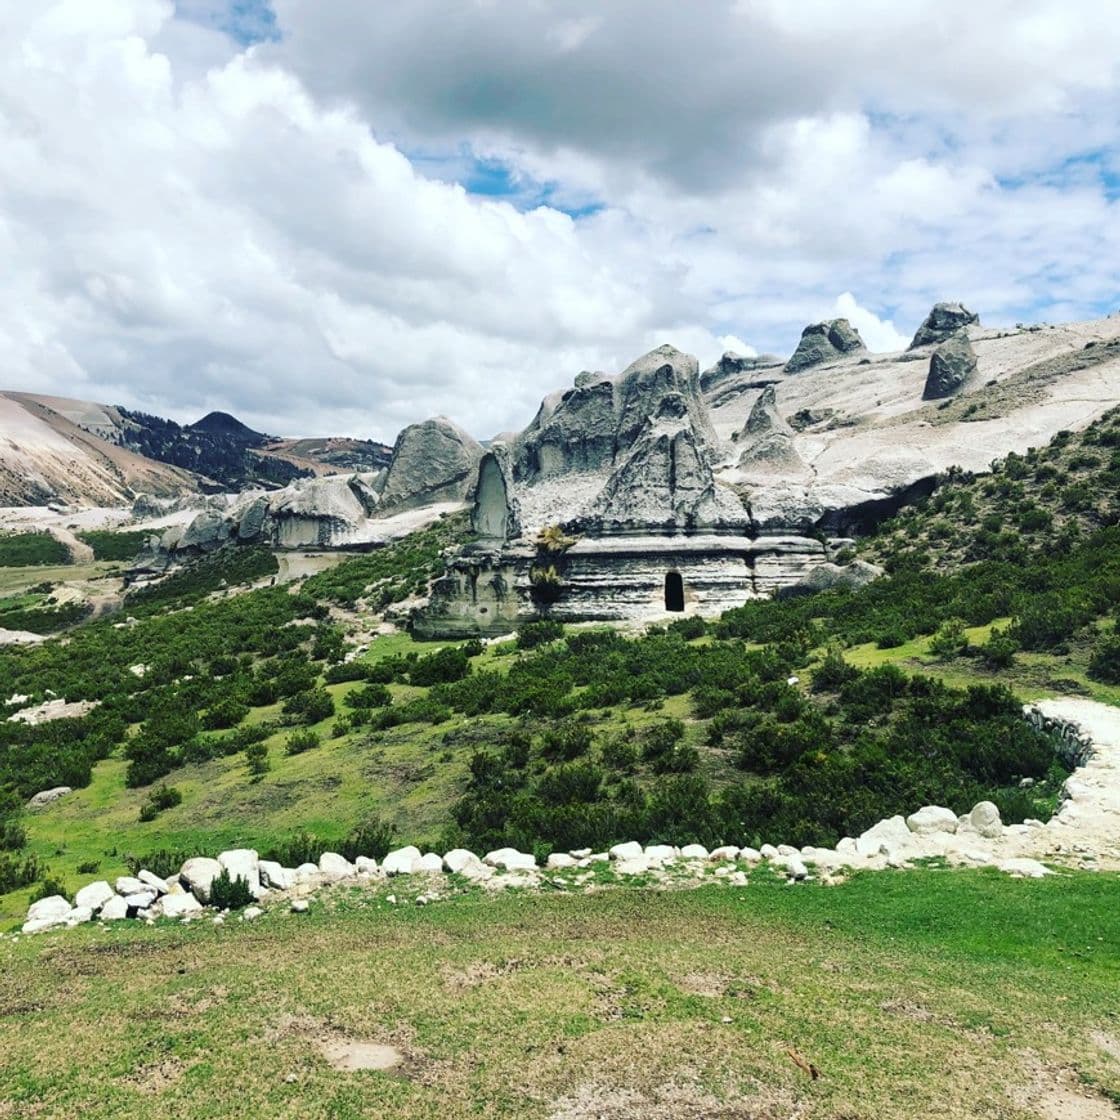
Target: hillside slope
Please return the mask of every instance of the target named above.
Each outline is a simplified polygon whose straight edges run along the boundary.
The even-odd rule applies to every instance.
[[[167,499],[208,491],[238,491],[252,487],[275,488],[301,478],[359,469],[373,471],[388,465],[391,449],[373,441],[346,438],[282,439],[256,432],[226,413],[212,413],[190,425],[95,402],[20,392],[0,393],[0,506],[40,505],[55,502],[86,506],[126,506],[141,494]]]

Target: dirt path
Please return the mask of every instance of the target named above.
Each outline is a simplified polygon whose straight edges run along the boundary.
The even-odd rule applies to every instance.
[[[92,548],[77,538],[71,530],[58,525],[50,526],[47,530],[51,536],[65,546],[69,551],[72,564],[92,564],[95,560],[95,555]]]

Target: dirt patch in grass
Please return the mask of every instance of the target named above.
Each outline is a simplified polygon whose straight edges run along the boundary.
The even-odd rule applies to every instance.
[[[519,958],[496,962],[490,961],[473,962],[463,969],[455,969],[445,964],[441,969],[441,976],[444,987],[449,991],[456,992],[470,990],[495,981],[527,967],[527,963]]]
[[[1072,1069],[1047,1067],[1034,1054],[1027,1056],[1027,1083],[1023,1088],[1012,1093],[1014,1103],[1038,1116],[1042,1120],[1116,1120],[1120,1113],[1108,1100],[1085,1085]]]
[[[787,1097],[767,1090],[761,1090],[749,1097],[737,1095],[723,1101],[696,1085],[669,1084],[640,1091],[626,1088],[614,1088],[593,1084],[578,1087],[575,1093],[555,1101],[548,1120],[780,1120],[793,1120],[803,1114]]]
[[[139,1092],[149,1095],[157,1094],[178,1081],[183,1075],[186,1068],[181,1060],[171,1057],[139,1068],[125,1079],[128,1084]]]
[[[1098,1048],[1117,1062],[1120,1062],[1120,1040],[1113,1036],[1103,1031],[1094,1031],[1091,1036],[1093,1041]]]
[[[408,1076],[417,1070],[419,1063],[416,1057],[391,1042],[375,1039],[354,1038],[330,1023],[308,1016],[284,1016],[278,1023],[273,1037],[279,1039],[295,1037],[310,1043],[334,1070],[347,1073],[372,1070],[393,1073],[400,1076]]]

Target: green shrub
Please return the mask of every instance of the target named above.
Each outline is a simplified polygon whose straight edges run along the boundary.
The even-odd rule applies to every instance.
[[[240,876],[231,879],[228,869],[223,868],[220,874],[211,882],[209,894],[209,904],[220,910],[238,910],[250,905],[256,900],[247,881]]]
[[[27,533],[0,534],[0,567],[48,566],[65,565],[70,563],[70,554],[66,546],[50,534],[45,532],[25,532]]]
[[[129,531],[91,530],[78,533],[78,538],[93,549],[95,561],[131,561],[143,550],[152,534],[146,531]]]
[[[141,822],[149,822],[155,819],[161,811],[178,806],[182,801],[182,796],[179,790],[174,787],[163,784],[150,792],[141,808],[139,818]]]
[[[1088,673],[1091,678],[1109,684],[1120,684],[1120,637],[1113,636],[1102,640],[1095,650],[1089,664]]]
[[[255,780],[260,780],[271,768],[268,748],[262,743],[253,743],[245,748],[244,753],[251,777]]]
[[[392,703],[392,695],[384,683],[370,683],[361,688],[352,690],[344,696],[343,703],[348,707],[356,709],[368,709],[384,707]]]
[[[518,650],[531,650],[558,640],[564,636],[564,628],[562,624],[554,620],[549,619],[525,623],[517,631],[516,643]]]
[[[296,755],[320,746],[321,740],[318,733],[310,729],[304,729],[290,734],[285,746],[285,750],[288,755]]]
[[[395,829],[378,817],[374,816],[366,819],[349,833],[338,849],[339,853],[352,862],[359,856],[366,856],[380,861],[395,845]]]

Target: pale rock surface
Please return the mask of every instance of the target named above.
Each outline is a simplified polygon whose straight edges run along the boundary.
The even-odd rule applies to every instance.
[[[269,888],[283,891],[291,888],[296,882],[294,870],[284,868],[279,862],[267,860],[260,860],[258,866],[262,885]]]
[[[69,927],[87,923],[92,920],[94,913],[94,909],[88,906],[75,906],[67,916],[64,923]]]
[[[160,878],[150,871],[142,868],[137,874],[137,878],[141,883],[155,891],[157,895],[162,895],[168,893],[168,886],[165,880]]]
[[[663,845],[652,845],[645,847],[643,855],[651,862],[665,863],[675,860],[680,852],[674,846]]]
[[[115,882],[115,893],[125,896],[140,893],[146,890],[146,884],[137,877],[129,876],[119,876]]]
[[[184,892],[180,894],[169,894],[164,897],[161,903],[163,917],[171,919],[186,917],[200,913],[204,908],[197,898],[191,893]]]
[[[58,786],[35,794],[28,800],[27,807],[31,810],[41,809],[67,795],[73,792],[72,788],[68,786]]]
[[[1002,872],[1018,877],[1041,878],[1051,873],[1043,864],[1036,860],[1028,858],[1010,858],[999,862],[998,869]]]
[[[104,921],[110,921],[126,919],[129,915],[129,905],[125,898],[116,895],[105,902],[101,908],[99,917]]]
[[[199,901],[204,903],[208,901],[211,884],[222,872],[222,864],[216,859],[205,857],[195,857],[185,862],[180,871],[180,877],[187,888]]]
[[[476,868],[482,866],[482,861],[476,854],[465,849],[453,849],[445,854],[443,858],[443,865],[449,873],[463,873],[469,868]]]
[[[418,848],[410,845],[388,853],[382,862],[382,871],[388,876],[403,874],[411,874],[419,871],[422,854]]]
[[[329,852],[323,852],[320,857],[318,864],[318,869],[321,875],[329,882],[335,882],[352,877],[355,873],[355,867],[344,857],[337,853]]]
[[[489,852],[483,858],[483,863],[491,867],[506,871],[536,870],[536,860],[531,854],[523,853],[508,847]]]
[[[381,496],[382,506],[399,508],[443,501],[464,499],[473,486],[483,451],[482,446],[460,427],[444,417],[439,417],[405,428],[397,438]]]
[[[107,881],[95,881],[82,888],[76,893],[74,901],[75,907],[87,907],[95,911],[100,909],[115,893]]]
[[[435,853],[426,853],[421,856],[418,870],[422,873],[433,874],[443,872],[443,860],[441,856]]]
[[[643,849],[641,844],[635,841],[631,841],[614,845],[609,850],[609,855],[612,860],[633,859],[640,858],[643,854]]]
[[[578,862],[574,857],[566,853],[558,852],[554,852],[548,856],[546,864],[547,869],[553,870],[566,869],[576,867]]]
[[[998,807],[990,801],[982,801],[974,806],[968,815],[969,826],[978,834],[987,838],[995,838],[1001,835],[1003,828]]]
[[[58,924],[64,921],[72,909],[68,900],[61,896],[53,895],[31,904],[27,913],[27,922],[48,922]]]
[[[903,817],[896,815],[873,826],[864,832],[855,842],[858,855],[869,856],[884,854],[889,856],[900,854],[911,847],[913,843],[913,836]]]
[[[217,858],[218,862],[227,872],[231,881],[241,878],[246,884],[255,897],[260,892],[261,886],[259,867],[259,857],[257,851],[250,849],[235,849],[220,853]]]
[[[957,829],[957,815],[950,809],[939,806],[925,806],[906,817],[906,825],[912,833],[919,835],[926,835],[939,832],[955,833]]]

